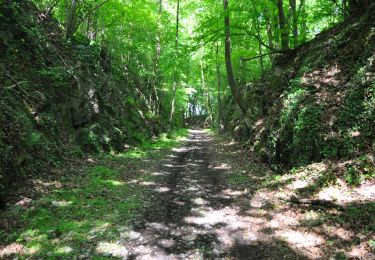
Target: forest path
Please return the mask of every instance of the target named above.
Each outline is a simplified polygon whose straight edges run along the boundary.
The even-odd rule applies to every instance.
[[[229,183],[231,172],[230,168],[226,163],[218,161],[219,150],[212,135],[202,130],[190,130],[190,134],[186,143],[181,147],[173,149],[173,153],[161,161],[160,172],[153,173],[159,177],[153,182],[145,183],[153,188],[148,197],[149,201],[141,214],[128,230],[119,243],[126,248],[128,259],[281,259],[303,259],[284,244],[277,241],[263,242],[256,234],[263,226],[248,208],[252,193],[245,189],[233,189]],[[268,222],[264,217],[263,221]]]
[[[42,179],[34,183],[34,197],[31,189],[22,189],[22,200],[0,213],[0,259],[12,259],[17,257],[35,259],[276,259],[347,259],[343,255],[358,259],[375,259],[369,241],[374,241],[373,224],[374,209],[373,186],[362,187],[368,193],[358,194],[348,197],[348,190],[332,192],[332,187],[322,186],[320,180],[322,164],[315,164],[319,171],[311,167],[299,173],[281,175],[271,171],[268,166],[256,161],[252,156],[252,152],[227,137],[213,134],[205,130],[190,130],[187,140],[183,142],[187,129],[170,139],[165,136],[142,148],[135,148],[121,154],[103,155],[72,161],[69,167],[55,176],[59,178],[55,181]],[[338,198],[354,199],[365,198],[361,204],[354,202],[342,204],[340,209],[289,203],[284,199],[294,196],[304,199],[320,198],[330,194],[339,194]]]

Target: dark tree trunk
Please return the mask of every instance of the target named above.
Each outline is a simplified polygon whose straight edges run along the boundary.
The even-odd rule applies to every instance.
[[[239,107],[242,113],[246,116],[247,114],[247,107],[236,85],[231,58],[231,49],[230,28],[230,20],[228,6],[228,0],[223,0],[225,17],[224,19],[225,31],[225,54],[226,66],[228,82],[229,85],[233,96],[235,101]]]
[[[219,53],[219,44],[217,41],[216,50],[216,66],[217,78],[218,90],[218,94],[217,99],[218,97],[217,103],[218,101],[218,119],[220,125],[222,122],[222,110],[221,93],[221,74],[220,70]]]
[[[349,14],[353,16],[354,15],[360,15],[366,7],[370,6],[370,0],[348,0],[349,6]]]
[[[262,49],[262,45],[260,41],[258,41],[259,58],[261,70],[262,77],[263,76],[264,70],[264,64],[263,57],[264,57]],[[257,35],[259,39],[261,38],[260,31],[260,26],[258,18],[257,18],[255,22],[256,23]]]
[[[67,5],[67,10],[66,27],[66,38],[68,39],[72,37],[74,33],[76,25],[77,0],[72,0],[69,2],[71,3]]]
[[[290,21],[292,29],[293,37],[293,47],[295,48],[298,44],[298,20],[296,8],[296,0],[289,0],[289,13]]]
[[[281,34],[281,46],[282,50],[286,50],[289,49],[289,30],[285,16],[283,5],[283,0],[277,0],[278,15],[279,21],[279,27]]]
[[[172,129],[173,127],[173,121],[175,110],[175,103],[177,87],[177,70],[175,69],[174,75],[174,79],[172,93],[171,109],[170,114],[170,124],[169,128]],[[175,42],[175,59],[177,59],[178,54],[179,34],[179,29],[180,9],[180,0],[177,0],[176,20]]]
[[[299,8],[299,12],[298,16],[301,17],[301,30],[300,28],[301,42],[303,43],[307,41],[307,22],[306,15],[307,17],[305,2],[307,0],[301,0]]]

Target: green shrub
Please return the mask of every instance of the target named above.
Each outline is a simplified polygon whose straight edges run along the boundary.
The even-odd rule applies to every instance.
[[[350,185],[356,186],[357,185],[361,184],[362,180],[362,176],[361,176],[360,172],[357,171],[354,166],[349,166],[346,171],[344,177],[345,177],[345,181]]]
[[[321,134],[323,129],[321,124],[322,116],[323,112],[321,107],[317,105],[308,105],[301,110],[298,114],[295,122],[293,130],[294,134],[293,139],[293,154],[292,161],[296,163],[305,163],[316,160],[320,159],[320,150],[322,146],[322,138]]]
[[[320,172],[319,178],[317,184],[318,187],[328,187],[337,183],[337,178],[333,172],[322,172],[321,174]]]
[[[38,73],[38,75],[42,81],[46,82],[53,83],[53,87],[62,87],[66,88],[70,85],[66,83],[68,82],[69,78],[73,73],[72,69],[67,70],[63,67],[62,66],[59,66],[55,67],[48,67],[41,69]]]
[[[37,144],[40,144],[42,140],[42,135],[40,133],[34,132],[32,132],[27,136],[26,141],[26,145],[29,146],[33,146]]]

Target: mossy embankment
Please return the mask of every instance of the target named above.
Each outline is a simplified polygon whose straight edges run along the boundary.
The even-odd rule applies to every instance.
[[[137,75],[127,72],[118,66],[107,49],[90,43],[87,39],[75,39],[67,40],[57,21],[41,12],[28,1],[2,1],[0,8],[0,175],[0,189],[11,189],[14,183],[30,179],[39,174],[49,175],[49,169],[60,165],[62,157],[79,156],[85,152],[122,151],[128,145],[139,143],[158,134],[163,127],[159,120],[149,113],[144,99],[140,97],[143,88]]]
[[[250,122],[251,129],[247,128],[243,118],[234,110],[226,109],[224,118],[227,123],[226,127],[229,132],[234,132],[236,137],[248,143],[259,159],[271,164],[276,168],[285,167],[289,168],[327,159],[341,159],[356,158],[365,154],[374,154],[375,144],[375,34],[374,5],[365,14],[358,18],[351,18],[339,25],[317,35],[315,39],[301,46],[282,55],[274,56],[274,67],[257,82],[252,85],[246,95],[246,99],[249,106],[249,116],[246,120]]]

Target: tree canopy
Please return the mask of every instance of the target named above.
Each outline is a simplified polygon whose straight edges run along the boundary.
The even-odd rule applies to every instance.
[[[218,122],[220,99],[226,99],[232,96],[227,86],[230,81],[238,85],[231,89],[238,91],[238,97],[242,96],[240,90],[245,88],[251,81],[261,78],[264,72],[272,67],[275,55],[281,52],[298,47],[314,37],[315,35],[341,21],[346,17],[368,3],[364,1],[328,0],[319,1],[315,0],[231,1],[224,1],[228,5],[224,11],[223,2],[210,0],[198,1],[170,0],[92,0],[88,1],[74,0],[45,0],[34,2],[44,11],[46,16],[52,16],[58,20],[68,40],[85,41],[108,50],[116,70],[120,74],[137,77],[151,112],[154,116],[171,120],[171,126],[181,125],[183,118],[195,115],[205,115]],[[227,81],[224,63],[226,53],[231,55],[230,60],[233,71],[233,80]],[[230,18],[230,33],[228,34],[231,44],[227,52],[225,52],[225,17]]]

